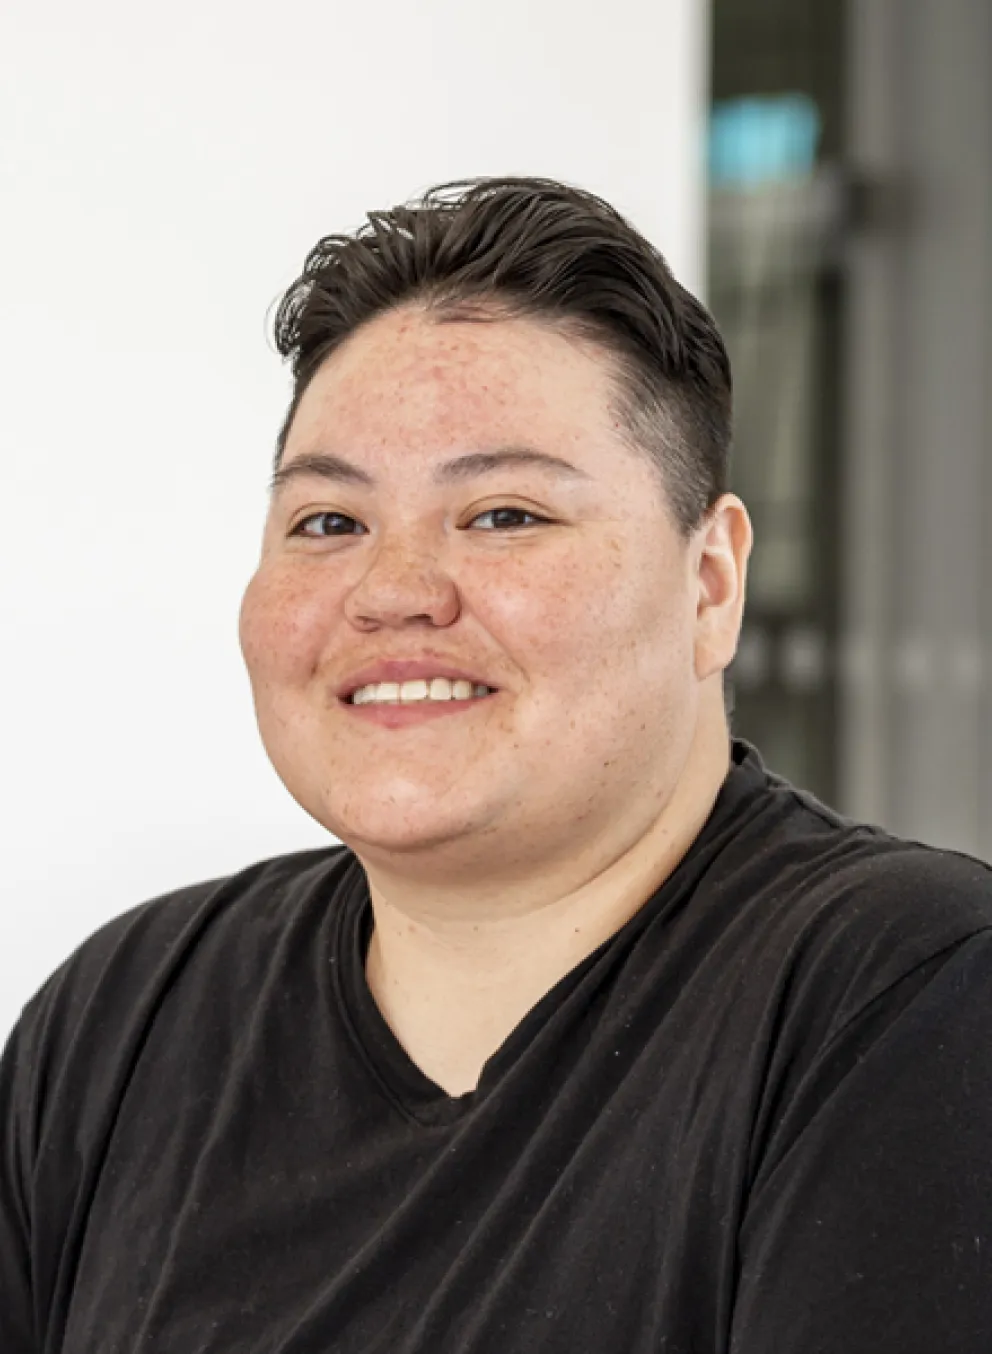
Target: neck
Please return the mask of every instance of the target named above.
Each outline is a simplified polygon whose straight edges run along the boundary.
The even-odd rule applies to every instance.
[[[544,875],[506,883],[479,869],[480,887],[467,892],[462,879],[453,891],[440,879],[427,889],[422,879],[405,889],[403,880],[367,865],[375,927],[367,961],[367,981],[383,1016],[413,1061],[451,1095],[474,1089],[484,1064],[527,1013],[560,979],[621,928],[674,871],[707,820],[729,768],[729,738],[721,704],[720,720],[700,721],[688,759],[663,805],[627,840],[605,833]]]

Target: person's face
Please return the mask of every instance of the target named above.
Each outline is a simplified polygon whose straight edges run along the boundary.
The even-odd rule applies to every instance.
[[[622,441],[611,410],[614,387],[606,355],[530,320],[439,323],[408,310],[378,318],[350,338],[319,370],[299,403],[267,519],[261,561],[242,602],[241,637],[264,747],[289,791],[314,818],[360,853],[414,852],[446,845],[462,859],[523,863],[565,850],[629,816],[632,824],[661,809],[689,755],[701,685],[729,661],[740,616],[732,605],[714,630],[705,538],[680,536],[652,464]],[[424,660],[442,670],[465,670],[497,693],[440,706],[353,705],[339,695],[348,678],[380,660]],[[356,469],[352,477],[304,469],[310,456],[338,457]],[[569,462],[572,472],[499,456],[506,450],[535,452]],[[448,468],[451,462],[493,454],[493,460]]]

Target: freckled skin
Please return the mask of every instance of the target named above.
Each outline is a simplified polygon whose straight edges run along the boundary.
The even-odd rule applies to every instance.
[[[416,312],[399,312],[370,322],[323,365],[303,397],[288,439],[285,462],[314,451],[334,451],[376,476],[376,489],[300,480],[274,501],[266,526],[260,563],[244,597],[239,630],[263,741],[280,778],[305,810],[369,862],[447,868],[449,877],[483,871],[511,882],[557,861],[610,860],[650,829],[671,798],[692,750],[704,693],[713,695],[736,639],[739,609],[715,626],[700,623],[701,547],[679,535],[652,465],[623,442],[613,427],[611,371],[604,355],[529,320],[439,324]],[[465,713],[397,730],[370,726],[339,706],[332,692],[344,676],[376,659],[437,655],[485,675],[501,694]],[[593,477],[589,482],[557,480],[538,470],[518,467],[441,488],[430,482],[434,465],[457,454],[521,444],[566,458]],[[365,533],[304,539],[287,534],[307,513],[340,512],[362,524]],[[534,512],[554,523],[510,528],[471,524],[479,514],[504,505]]]

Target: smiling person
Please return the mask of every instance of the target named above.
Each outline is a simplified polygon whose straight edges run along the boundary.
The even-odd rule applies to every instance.
[[[740,631],[752,527],[727,485],[732,379],[716,327],[643,238],[600,198],[547,180],[512,179],[453,184],[317,244],[278,312],[275,335],[296,379],[278,450],[259,566],[243,598],[240,633],[264,747],[291,796],[340,843],[267,861],[140,905],[92,934],[27,1004],[0,1061],[0,1348],[7,1354],[265,1350],[277,1354],[847,1354],[984,1353],[992,1339],[992,876],[985,865],[848,822],[776,776],[729,730],[722,682]]]

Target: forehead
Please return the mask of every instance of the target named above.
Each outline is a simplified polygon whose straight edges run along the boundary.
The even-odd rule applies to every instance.
[[[397,439],[409,450],[421,438],[440,452],[465,441],[533,442],[537,437],[565,443],[601,438],[613,430],[616,375],[608,353],[545,324],[526,319],[440,321],[422,312],[407,310],[375,318],[350,337],[319,369],[302,397],[287,440],[286,459],[313,449],[313,444],[332,436],[336,443],[356,441],[366,449],[387,448]]]

